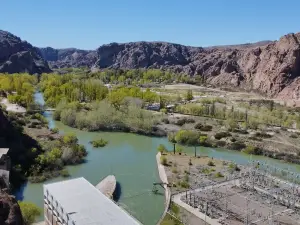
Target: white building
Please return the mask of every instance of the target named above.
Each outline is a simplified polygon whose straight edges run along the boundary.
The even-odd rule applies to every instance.
[[[142,225],[124,210],[103,194],[84,178],[78,178],[70,180],[44,185],[44,204],[45,224],[48,225],[123,225]]]

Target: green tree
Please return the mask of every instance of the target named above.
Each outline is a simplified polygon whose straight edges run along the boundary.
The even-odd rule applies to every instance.
[[[166,147],[162,144],[160,144],[157,149],[161,154],[162,154],[167,151]]]
[[[192,90],[187,90],[186,96],[185,97],[187,101],[189,101],[193,100],[193,94]]]
[[[204,145],[205,144],[207,140],[207,136],[201,135],[199,141],[201,145]]]
[[[34,223],[37,217],[41,215],[42,210],[35,205],[35,204],[28,202],[20,202],[20,201],[18,202],[21,210],[25,225],[30,225]]]
[[[230,130],[234,130],[238,128],[238,124],[236,120],[232,119],[227,119],[226,124],[227,122],[227,125]]]

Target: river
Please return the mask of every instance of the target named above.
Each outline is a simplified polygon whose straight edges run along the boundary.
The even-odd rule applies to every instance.
[[[118,204],[125,209],[145,225],[153,225],[158,221],[164,209],[164,192],[162,189],[159,194],[152,194],[152,183],[159,181],[155,156],[157,152],[157,148],[159,144],[164,144],[170,151],[173,147],[166,138],[147,137],[128,133],[104,132],[91,132],[83,131],[66,126],[59,122],[53,120],[51,112],[45,112],[44,116],[48,119],[50,128],[57,127],[61,134],[68,133],[74,133],[78,137],[79,143],[85,146],[88,152],[87,162],[83,164],[75,166],[67,166],[68,170],[71,175],[71,178],[84,177],[93,184],[95,185],[106,176],[113,173],[120,185],[121,193]],[[239,164],[248,164],[250,156],[240,152],[221,149],[215,149],[202,147],[198,147],[197,154],[205,155],[220,159],[231,160]],[[43,208],[43,183],[38,184],[28,183],[15,193],[18,199],[32,202]],[[261,156],[253,156],[252,159],[268,163],[279,168],[285,168],[295,172],[300,172],[300,165],[290,164]],[[108,145],[103,148],[96,149],[88,142],[100,137],[108,141]],[[42,93],[35,93],[35,99],[37,103],[44,104]],[[189,154],[193,154],[194,148],[185,147],[184,151]],[[45,183],[63,180],[67,178],[58,177]],[[42,215],[39,220],[43,220]]]

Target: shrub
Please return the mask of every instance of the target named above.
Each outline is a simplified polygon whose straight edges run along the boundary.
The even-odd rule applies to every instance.
[[[65,177],[69,177],[70,175],[67,169],[64,169],[60,172],[61,176]]]
[[[207,136],[201,135],[200,136],[199,141],[201,145],[204,145],[205,144],[207,140]]]
[[[230,145],[230,149],[235,150],[241,150],[245,148],[246,146],[243,142],[239,141],[235,142]]]
[[[172,173],[178,173],[177,169],[174,167],[172,169]]]
[[[181,181],[180,183],[180,187],[185,188],[189,188],[190,187],[189,183],[185,181]]]
[[[20,201],[18,202],[21,210],[25,225],[29,225],[34,223],[37,217],[41,215],[42,210],[35,205],[35,204],[28,202],[22,202]]]
[[[174,143],[176,143],[175,136],[175,134],[173,133],[168,133],[168,138],[169,142]]]
[[[217,172],[215,175],[216,178],[223,178],[224,176],[221,172]]]
[[[186,119],[185,118],[182,118],[178,119],[175,123],[175,125],[182,126],[186,123]]]
[[[194,123],[195,121],[193,118],[189,117],[187,118],[185,118],[185,123]]]
[[[218,140],[216,143],[217,146],[222,147],[223,147],[227,144],[226,141]]]
[[[298,134],[293,133],[293,134],[290,135],[291,138],[298,138]]]
[[[215,136],[216,139],[219,140],[223,138],[225,138],[230,136],[232,135],[228,132],[218,132],[220,133],[216,133]]]
[[[183,148],[180,146],[176,145],[176,152],[180,154],[183,152]]]
[[[40,122],[34,121],[30,124],[35,127],[35,126],[40,125]]]
[[[163,118],[161,121],[166,124],[169,124],[170,122],[168,118]]]
[[[256,137],[265,138],[270,138],[273,136],[265,132],[256,132],[255,135]]]
[[[95,148],[103,147],[107,145],[108,143],[109,142],[101,138],[99,140],[95,140],[90,142],[93,146]]]
[[[160,112],[165,113],[163,114],[167,114],[167,112],[168,112],[166,108],[162,108],[161,110],[160,108]]]
[[[167,151],[166,147],[162,144],[160,144],[157,149],[162,155],[164,152],[168,152]]]
[[[200,123],[196,123],[198,124],[195,124],[194,128],[197,129],[201,130],[200,129],[204,126]]]
[[[261,150],[258,148],[251,145],[248,145],[244,150],[243,148],[243,152],[247,154],[261,155],[259,154],[261,154]]]
[[[250,136],[249,139],[252,140],[258,141],[262,141],[262,139],[258,137],[254,136]]]
[[[201,128],[200,129],[200,130],[206,132],[204,131],[208,132],[206,131],[211,131],[213,127],[210,125],[205,125]]]
[[[209,160],[207,164],[209,166],[215,166],[215,163],[211,160]]]
[[[63,137],[63,141],[65,144],[69,144],[69,145],[73,144],[77,144],[78,140],[75,134],[67,134]]]
[[[166,166],[167,164],[167,158],[165,156],[161,156],[160,161],[161,164]]]
[[[76,111],[72,109],[67,109],[62,111],[60,120],[65,124],[69,126],[73,127],[75,126],[76,116]]]
[[[57,134],[55,133],[59,133],[59,129],[57,128],[53,128],[52,127],[51,132]]]
[[[230,163],[228,167],[230,167],[228,168],[236,171],[240,171],[240,168],[236,165],[238,164],[232,163]]]
[[[175,138],[176,142],[181,144],[188,145],[195,145],[199,144],[200,133],[195,131],[189,130],[181,130],[177,132]]]

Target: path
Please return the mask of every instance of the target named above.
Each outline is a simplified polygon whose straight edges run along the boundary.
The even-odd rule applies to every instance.
[[[1,104],[3,104],[6,106],[6,110],[9,111],[19,113],[26,113],[26,109],[24,107],[17,105],[19,104],[15,104],[9,103],[9,102],[7,98],[3,98],[1,102]]]
[[[163,185],[165,190],[165,199],[166,197],[165,204],[165,209],[162,215],[160,220],[158,221],[157,225],[159,225],[162,221],[166,215],[170,205],[171,197],[171,191],[169,187],[168,186],[168,181],[166,173],[163,165],[160,163],[161,153],[159,153],[161,152],[157,153],[156,158],[158,169],[160,180],[165,184]]]

